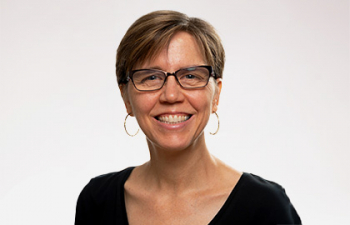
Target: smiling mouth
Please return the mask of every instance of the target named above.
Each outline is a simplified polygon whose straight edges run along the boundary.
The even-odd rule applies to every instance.
[[[159,116],[155,117],[157,120],[163,123],[170,124],[175,124],[187,121],[192,115],[165,115],[167,116],[163,115],[165,116]]]

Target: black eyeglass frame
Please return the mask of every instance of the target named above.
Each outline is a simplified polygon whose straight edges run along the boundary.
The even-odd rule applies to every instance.
[[[217,77],[212,67],[213,66],[206,65],[202,65],[200,66],[196,66],[185,68],[180,69],[172,73],[160,70],[154,69],[145,69],[133,70],[129,72],[128,71],[128,75],[124,83],[127,83],[130,79],[132,82],[134,87],[139,91],[156,91],[162,89],[162,88],[167,80],[168,77],[170,76],[174,76],[178,84],[184,89],[196,89],[205,87],[209,83],[210,77],[214,77],[215,80]],[[151,70],[163,72],[165,74],[165,78],[163,83],[162,86],[156,89],[146,90],[141,90],[137,88],[133,80],[133,76],[135,72],[141,71],[145,71],[146,70]],[[184,70],[192,68],[199,68],[197,67],[206,68],[209,72],[209,74],[207,82],[202,86],[198,87],[184,87],[179,81],[176,75],[178,72]]]

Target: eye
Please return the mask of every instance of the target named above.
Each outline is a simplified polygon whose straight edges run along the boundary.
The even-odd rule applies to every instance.
[[[148,82],[146,83],[152,82],[159,81],[163,80],[162,74],[150,74],[146,75],[146,74],[142,77],[141,82],[141,83],[145,83]]]
[[[195,79],[196,77],[196,76],[192,74],[189,74],[185,75],[185,78],[188,79]]]
[[[146,76],[145,80],[155,80],[160,78],[155,75],[152,75],[147,77]]]

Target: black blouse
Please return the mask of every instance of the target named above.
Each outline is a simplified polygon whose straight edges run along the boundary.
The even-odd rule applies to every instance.
[[[274,182],[268,181],[258,176],[248,173],[243,173],[240,179],[222,207],[209,224],[209,225],[254,224],[301,224],[301,220],[282,187]],[[79,196],[76,209],[75,225],[128,225],[124,196],[124,184],[135,167],[130,167],[121,171],[102,175],[92,179],[84,188]]]

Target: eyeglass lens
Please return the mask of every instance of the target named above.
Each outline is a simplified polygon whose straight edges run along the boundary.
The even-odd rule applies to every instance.
[[[176,75],[177,80],[183,88],[197,88],[206,86],[208,82],[210,76],[210,72],[208,68],[204,67],[191,67],[189,68],[181,69],[175,72],[175,77]],[[135,86],[139,90],[156,90],[161,88],[166,80],[166,72],[159,70],[153,70],[139,70],[134,72],[132,76],[132,80]]]

